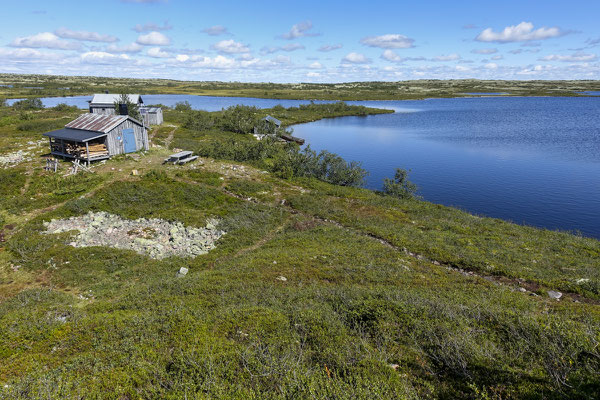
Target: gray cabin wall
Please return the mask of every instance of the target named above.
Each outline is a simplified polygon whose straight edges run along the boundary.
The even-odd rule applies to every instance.
[[[136,145],[136,151],[139,151],[143,149],[148,149],[148,138],[146,129],[130,120],[127,120],[122,123],[108,132],[107,139],[107,144],[109,155],[123,154],[124,151],[123,142],[122,130],[132,128],[134,129],[134,133]],[[119,136],[121,139],[117,139]]]
[[[90,107],[91,113],[95,114],[110,115],[115,115],[115,111],[114,106],[110,106],[106,105],[104,106],[90,105]]]

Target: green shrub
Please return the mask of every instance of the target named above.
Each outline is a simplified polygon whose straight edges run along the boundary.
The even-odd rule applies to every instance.
[[[30,98],[26,99],[20,100],[13,104],[13,108],[17,110],[29,110],[42,109],[43,105],[42,101],[38,98]]]
[[[191,111],[192,109],[192,108],[191,104],[187,101],[182,101],[184,102],[177,102],[175,105],[174,110],[177,111],[183,112],[186,111]]]
[[[314,177],[320,180],[337,185],[358,187],[362,186],[367,175],[367,171],[362,168],[360,162],[346,162],[342,157],[324,150],[319,153],[312,151],[308,145],[304,150],[300,150],[297,146],[292,147],[288,147],[284,155],[276,159],[271,171],[284,178],[301,177]]]
[[[222,109],[221,116],[220,125],[223,130],[238,133],[251,133],[257,124],[259,119],[259,108],[252,106],[236,105],[223,110]]]
[[[383,192],[388,195],[403,199],[414,198],[417,190],[417,186],[413,183],[408,180],[408,173],[411,172],[400,168],[396,168],[395,174],[393,179],[385,178],[383,184]]]
[[[53,110],[58,111],[64,112],[71,111],[77,111],[80,109],[76,106],[70,106],[65,103],[60,103],[53,107]]]

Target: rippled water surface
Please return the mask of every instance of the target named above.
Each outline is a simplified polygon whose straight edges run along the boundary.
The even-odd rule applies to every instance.
[[[392,177],[396,166],[411,170],[410,179],[419,185],[421,196],[428,201],[454,206],[476,213],[549,229],[576,230],[587,236],[600,237],[600,98],[501,98],[436,99],[417,101],[368,102],[368,105],[391,108],[398,111],[394,114],[363,117],[353,117],[323,120],[295,127],[295,135],[305,138],[313,149],[325,149],[338,153],[348,160],[359,160],[370,173],[366,186],[379,190],[384,177]]]
[[[420,101],[388,101],[352,102],[356,104],[394,109],[397,113],[365,117],[349,117],[323,120],[294,127],[296,136],[304,137],[312,148],[332,151],[349,160],[361,161],[370,174],[367,183],[368,188],[380,189],[383,178],[392,176],[396,167],[411,169],[410,178],[420,187],[420,194],[425,200],[458,207],[471,212],[535,226],[580,232],[585,235],[600,238],[600,98],[498,97],[435,99]],[[182,95],[143,95],[145,103],[171,106],[180,101],[189,101],[193,108],[213,111],[237,104],[251,105],[266,108],[281,104],[286,107],[301,105],[307,101]],[[45,106],[53,106],[61,102],[86,108],[90,96],[42,99]]]

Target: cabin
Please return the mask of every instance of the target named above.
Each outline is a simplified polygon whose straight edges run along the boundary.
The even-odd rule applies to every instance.
[[[117,94],[112,94],[104,93],[102,94],[94,94],[92,100],[89,101],[89,111],[94,114],[113,115],[118,114],[118,112],[115,108],[115,102],[118,101],[121,95]],[[143,107],[144,104],[141,95],[137,94],[127,94],[128,98],[131,103],[135,104],[139,107]]]
[[[280,130],[282,123],[281,121],[269,115],[259,121],[258,125],[254,127],[254,134],[257,135],[270,135],[268,134],[274,135]]]
[[[139,110],[140,115],[143,121],[147,126],[152,125],[161,125],[163,122],[163,113],[161,107],[140,107]]]
[[[87,162],[95,161],[109,158],[115,155],[134,152],[142,150],[148,150],[149,146],[147,130],[143,123],[127,115],[108,115],[87,113],[70,122],[61,129],[42,134],[49,138],[51,154],[58,157],[76,159]]]

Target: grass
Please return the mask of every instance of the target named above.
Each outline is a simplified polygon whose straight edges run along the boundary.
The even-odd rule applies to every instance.
[[[250,97],[284,99],[329,100],[389,100],[420,99],[436,97],[464,97],[466,93],[486,93],[505,92],[509,95],[526,96],[586,96],[577,93],[583,91],[600,91],[600,82],[591,80],[561,81],[508,81],[467,79],[463,80],[421,80],[390,82],[354,82],[331,84],[305,83],[290,84],[184,81],[158,79],[145,79],[35,75],[0,74],[0,83],[14,85],[12,88],[0,87],[0,98],[13,98],[88,95],[95,93],[101,93],[107,90],[112,93],[171,94],[184,94],[214,96]],[[28,87],[39,87],[43,89],[28,89]]]
[[[158,146],[136,160],[120,156],[94,167],[95,174],[66,177],[41,171],[40,155],[48,150],[38,146],[33,159],[0,171],[0,223],[7,240],[0,248],[0,397],[17,399],[78,398],[184,398],[271,399],[304,398],[366,399],[378,398],[431,399],[595,399],[600,391],[600,301],[598,268],[600,241],[521,226],[421,201],[399,199],[356,188],[336,186],[310,178],[282,179],[248,163],[203,158],[186,166],[160,165],[170,150]],[[217,217],[226,233],[211,252],[193,259],[169,258],[157,261],[131,251],[104,247],[73,248],[68,245],[71,233],[44,234],[43,221],[80,215],[90,211],[106,211],[126,218],[159,217],[201,227],[208,218]],[[233,138],[242,143],[252,143],[248,136],[218,131],[193,131],[177,127],[173,143],[200,144]],[[6,114],[3,128],[17,149],[38,138],[40,131],[18,131],[19,120]],[[560,302],[550,299],[546,293],[549,288],[566,292]],[[478,275],[462,274],[443,265],[476,271]],[[44,110],[34,116],[42,121],[57,111]],[[525,294],[516,289],[529,282],[537,285]],[[184,278],[175,277],[182,265],[190,270]],[[177,114],[166,114],[168,122],[178,126]]]

